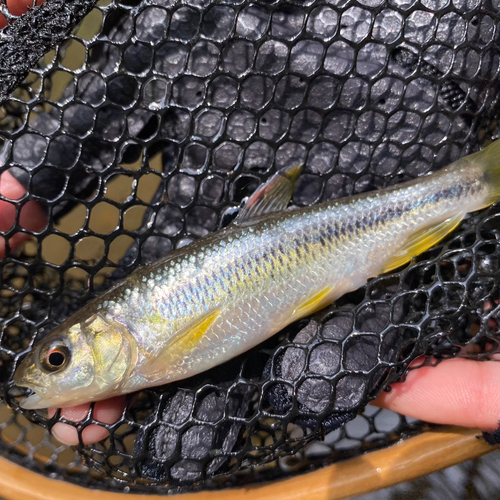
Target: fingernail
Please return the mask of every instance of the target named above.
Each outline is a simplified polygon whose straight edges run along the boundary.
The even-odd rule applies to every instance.
[[[79,441],[78,438],[78,434],[76,428],[66,424],[60,423],[56,423],[51,431],[55,439],[66,445],[77,445]]]

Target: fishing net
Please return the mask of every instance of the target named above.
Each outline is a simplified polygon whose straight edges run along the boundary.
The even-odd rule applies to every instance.
[[[500,481],[496,472],[500,464],[500,458],[497,453],[492,453],[474,460],[470,460],[442,471],[437,472],[418,479],[364,495],[351,498],[351,500],[393,500],[410,499],[471,500],[493,498],[497,495],[500,488]]]
[[[468,217],[450,237],[403,268],[378,278],[311,318],[300,321],[253,350],[220,367],[181,382],[128,397],[124,412],[115,424],[101,424],[92,413],[81,423],[66,422],[59,413],[49,419],[45,412],[21,411],[12,381],[13,369],[32,344],[97,294],[138,267],[229,223],[246,197],[279,168],[303,162],[305,166],[291,202],[299,207],[392,185],[434,171],[475,150],[498,134],[499,96],[499,0],[307,0],[283,2],[270,0],[156,0],[48,1],[19,17],[9,16],[4,0],[1,7],[9,22],[0,39],[1,148],[2,180],[11,174],[28,190],[13,203],[17,223],[2,230],[6,253],[2,261],[0,359],[3,398],[10,406],[0,406],[0,453],[28,468],[83,485],[162,492],[241,485],[294,474],[385,446],[426,426],[366,404],[405,373],[410,362],[421,355],[486,357],[497,350],[500,215],[496,207]],[[79,451],[58,444],[47,431],[60,420],[76,427],[80,437]],[[23,212],[34,200],[42,206],[48,222],[34,229],[23,222]],[[83,446],[82,433],[91,423],[106,427],[110,434],[104,442]],[[12,244],[21,232],[32,236],[21,248]]]

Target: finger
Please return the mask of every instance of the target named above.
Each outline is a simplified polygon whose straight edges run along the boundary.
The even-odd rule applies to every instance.
[[[26,12],[27,12],[28,8],[33,6],[33,0],[7,0],[7,6],[10,13],[17,16],[21,15]],[[0,14],[0,28],[3,28],[7,23],[7,22],[4,16]],[[37,5],[43,4],[43,0],[37,0]]]
[[[105,424],[114,424],[122,414],[125,407],[125,396],[119,396],[107,400],[96,402],[93,415],[95,420]],[[79,443],[77,427],[59,422],[52,427],[52,433],[55,438],[62,443],[68,445],[76,445]],[[108,437],[109,433],[107,429],[98,425],[93,424],[82,430],[82,440],[84,444],[91,444],[102,440]],[[86,418],[90,409],[90,403],[80,405],[68,408],[64,408],[60,411],[62,417],[72,422],[81,422]],[[53,417],[57,409],[49,409],[49,418]]]
[[[34,201],[29,201],[23,204],[19,212],[19,225],[27,230],[39,232],[47,225],[47,218],[40,204]],[[0,178],[0,192],[4,197],[14,201],[18,200],[23,197],[26,192],[25,188],[8,172],[4,172]],[[16,204],[4,200],[0,200],[0,231],[9,231],[15,224],[17,215]],[[15,248],[21,245],[25,241],[31,237],[25,233],[19,232],[9,237],[9,244],[10,248]],[[5,238],[0,237],[0,258],[3,258],[5,251]]]
[[[390,392],[381,394],[373,404],[387,408],[411,417],[435,423],[477,428],[490,432],[498,428],[500,417],[500,363],[492,361],[482,362],[464,359],[449,359],[433,367],[423,367],[416,370],[410,371],[405,382],[392,384]]]
[[[54,437],[63,444],[72,445],[77,445],[79,442],[77,429],[70,425],[58,422],[52,427],[51,431]],[[84,404],[69,408],[65,408],[61,410],[61,416],[72,422],[79,422],[85,419],[90,409],[90,403]],[[57,410],[52,408],[48,410],[48,418],[52,418],[55,414]]]

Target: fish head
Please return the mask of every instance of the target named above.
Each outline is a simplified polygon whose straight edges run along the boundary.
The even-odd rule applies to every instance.
[[[87,320],[68,326],[64,323],[36,345],[17,368],[14,377],[15,385],[33,390],[32,394],[20,402],[22,408],[34,409],[67,407],[113,396],[119,392],[119,388],[130,368],[132,350],[124,331],[118,324],[108,321],[99,314],[93,314]]]

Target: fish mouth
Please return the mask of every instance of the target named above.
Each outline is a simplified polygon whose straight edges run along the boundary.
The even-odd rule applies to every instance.
[[[34,393],[23,399],[20,403],[21,408],[28,410],[44,409],[49,406],[43,402],[43,397],[38,394]]]
[[[20,407],[27,410],[44,409],[50,407],[50,404],[44,393],[44,388],[36,387],[32,384],[24,383],[16,384],[18,387],[22,387],[30,390],[32,392],[19,402]]]
[[[29,395],[20,401],[20,407],[27,410],[42,409],[47,408],[51,405],[44,403],[44,389],[33,384],[27,382],[21,378],[17,380],[14,375],[14,382],[15,386],[27,389],[31,391]]]

